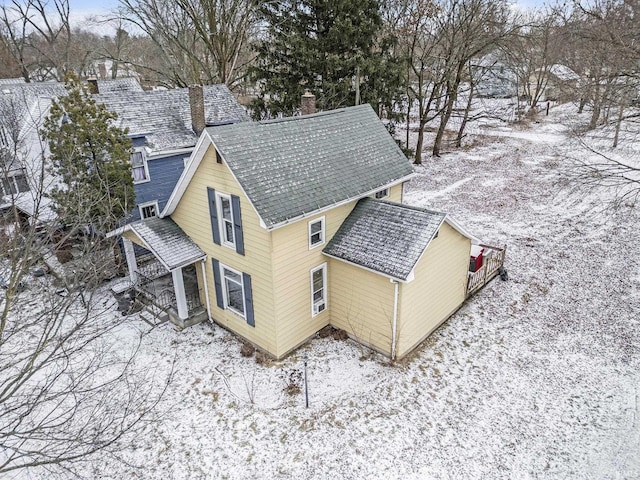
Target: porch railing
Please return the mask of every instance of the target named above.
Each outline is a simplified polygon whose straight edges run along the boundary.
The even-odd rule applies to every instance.
[[[201,300],[203,289],[192,291],[186,293],[186,298],[187,306],[189,314],[193,314],[192,313],[202,309],[204,306]]]
[[[506,247],[503,248],[480,244],[480,247],[484,248],[486,253],[483,256],[483,266],[475,272],[468,272],[467,291],[467,297],[469,297],[498,275],[500,268],[504,265],[504,261],[506,256]]]

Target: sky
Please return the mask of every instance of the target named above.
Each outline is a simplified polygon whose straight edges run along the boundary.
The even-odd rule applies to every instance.
[[[71,11],[76,15],[80,13],[80,12],[88,14],[104,14],[117,7],[118,3],[118,0],[70,0]],[[546,0],[513,0],[520,6],[526,8],[532,8],[541,6]]]

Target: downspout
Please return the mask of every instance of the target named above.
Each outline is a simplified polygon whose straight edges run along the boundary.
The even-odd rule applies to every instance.
[[[393,309],[392,332],[391,355],[391,361],[395,360],[396,356],[396,347],[397,325],[398,304],[399,286],[399,282],[393,279],[392,278],[390,282],[394,284],[394,305]]]
[[[211,315],[210,301],[209,296],[207,279],[205,266],[206,258],[201,261],[202,271],[204,286],[206,302],[207,311],[208,315],[208,319],[213,322]]]

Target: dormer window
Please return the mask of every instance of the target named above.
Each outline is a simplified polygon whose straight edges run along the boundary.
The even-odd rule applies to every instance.
[[[149,181],[149,177],[147,161],[146,156],[144,150],[136,150],[131,156],[132,172],[134,183],[141,183]]]

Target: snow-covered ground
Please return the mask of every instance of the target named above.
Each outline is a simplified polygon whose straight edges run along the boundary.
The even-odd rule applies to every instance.
[[[351,341],[316,338],[283,361],[260,363],[240,355],[240,340],[216,326],[199,325],[177,333],[168,323],[153,329],[131,318],[121,328],[122,342],[146,331],[139,361],[168,372],[175,358],[175,377],[160,407],[159,418],[125,446],[124,464],[109,458],[96,459],[86,466],[86,478],[107,479],[341,479],[640,479],[640,414],[638,392],[640,381],[640,244],[637,233],[640,218],[637,209],[625,208],[617,211],[594,209],[604,194],[592,191],[571,194],[563,167],[568,155],[577,153],[566,137],[565,119],[572,113],[558,106],[539,122],[514,130],[485,128],[468,138],[469,147],[426,161],[404,194],[407,203],[445,211],[490,245],[507,245],[508,282],[497,279],[471,299],[407,359],[395,364]],[[301,376],[307,361],[310,408],[304,408],[304,394],[288,395],[283,389]]]

